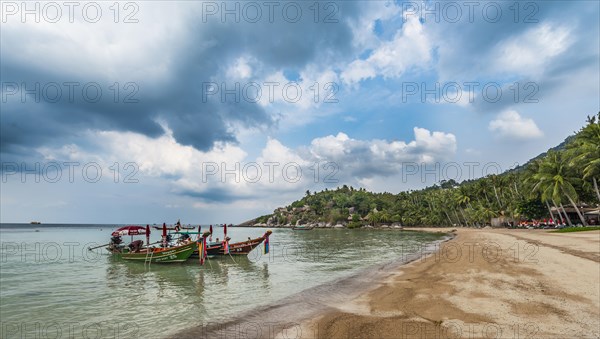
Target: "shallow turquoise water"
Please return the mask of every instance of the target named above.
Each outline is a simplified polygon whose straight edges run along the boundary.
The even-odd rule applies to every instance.
[[[3,224],[0,229],[0,300],[1,338],[44,337],[76,338],[85,337],[95,338],[162,337],[192,326],[223,321],[234,315],[265,305],[308,288],[338,279],[374,264],[401,259],[406,255],[422,250],[427,242],[439,239],[439,235],[403,231],[329,230],[295,231],[287,229],[273,229],[270,254],[263,255],[261,246],[245,257],[211,259],[205,266],[199,266],[195,260],[183,264],[153,265],[146,269],[143,264],[115,260],[101,249],[91,252],[87,251],[87,246],[106,243],[114,226],[107,225],[55,227]],[[235,242],[262,235],[266,229],[258,228],[230,228],[228,234]],[[160,230],[152,233],[151,240],[159,240]],[[222,228],[215,228],[215,237],[222,236]]]

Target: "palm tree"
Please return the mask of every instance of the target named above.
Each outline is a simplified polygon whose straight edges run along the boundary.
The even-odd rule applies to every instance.
[[[386,211],[382,211],[384,212],[381,212],[379,218],[380,222],[381,222],[385,223],[390,221],[390,216]]]
[[[567,161],[563,157],[561,153],[557,152],[549,152],[540,164],[538,173],[533,176],[536,183],[533,189],[541,193],[542,201],[551,200],[561,203],[563,197],[566,197],[570,203],[575,209],[582,223],[587,226],[585,219],[581,213],[575,201],[579,198],[573,185],[576,184],[579,179],[573,176],[573,172]]]
[[[370,213],[366,216],[367,219],[372,225],[373,226],[380,221],[380,217],[378,212],[374,212],[374,211]]]
[[[458,189],[453,191],[454,195],[454,200],[456,204],[457,208],[461,214],[464,220],[466,225],[469,226],[469,220],[465,214],[464,209],[463,207],[469,204],[470,204],[470,197],[465,188],[462,184]]]
[[[583,179],[592,179],[593,185],[598,201],[600,201],[600,191],[598,187],[597,177],[600,177],[600,112],[597,117],[588,117],[588,125],[583,128],[577,135],[574,141],[569,145],[569,149],[573,154],[573,164],[581,169],[583,175]]]
[[[475,213],[476,217],[481,224],[484,224],[491,221],[491,219],[497,217],[497,212],[488,207],[487,207],[482,204],[477,204],[475,209]]]
[[[490,176],[490,181],[492,185],[496,199],[498,203],[500,208],[502,208],[502,204],[499,198],[497,187],[499,185],[500,181],[500,179],[498,179],[498,176],[494,174],[493,174],[491,175]]]

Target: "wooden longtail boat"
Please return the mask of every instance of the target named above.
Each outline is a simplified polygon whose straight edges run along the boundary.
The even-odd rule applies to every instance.
[[[126,260],[139,261],[147,263],[166,263],[183,262],[187,260],[197,248],[196,242],[192,241],[189,243],[174,247],[158,248],[146,247],[133,252],[126,246],[109,246],[107,249],[116,257]]]
[[[106,246],[108,251],[118,258],[135,261],[142,261],[145,263],[164,263],[183,262],[188,259],[197,247],[197,243],[193,241],[189,241],[177,246],[169,247],[166,240],[166,226],[163,227],[163,247],[148,247],[149,244],[150,230],[149,226],[144,227],[140,226],[126,226],[120,228],[113,232],[111,240]],[[126,247],[122,242],[121,236],[128,235],[132,237],[132,242]],[[133,241],[133,235],[146,235],[146,247],[143,247],[143,240]]]
[[[229,253],[225,253],[225,249],[224,242],[212,243],[207,244],[207,256],[232,255],[247,255],[255,248],[265,241],[269,236],[273,232],[269,230],[262,236],[258,238],[250,239],[245,241],[234,243],[229,243]],[[191,256],[191,258],[199,258],[197,248]]]

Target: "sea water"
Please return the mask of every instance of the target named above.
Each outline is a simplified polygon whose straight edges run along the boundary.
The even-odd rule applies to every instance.
[[[381,263],[402,260],[407,256],[423,250],[427,244],[440,238],[439,234],[390,230],[315,229],[308,231],[294,231],[290,229],[272,229],[273,233],[270,237],[270,253],[263,254],[263,244],[246,256],[210,258],[202,267],[195,259],[182,264],[153,264],[148,267],[139,262],[130,262],[114,259],[103,247],[89,252],[88,247],[107,243],[111,233],[119,225],[37,225],[1,224],[0,229],[0,338],[157,338],[169,336],[187,328],[218,323],[310,288],[331,282]],[[228,228],[228,234],[234,242],[262,236],[266,228]],[[213,240],[217,238],[223,239],[223,228],[214,228]],[[162,232],[152,229],[151,241],[158,241]]]

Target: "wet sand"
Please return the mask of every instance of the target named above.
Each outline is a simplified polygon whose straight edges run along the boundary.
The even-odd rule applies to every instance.
[[[456,238],[442,245],[437,253],[399,268],[383,281],[372,281],[379,287],[330,308],[313,319],[302,322],[301,337],[308,338],[600,338],[600,231],[573,233],[549,233],[545,230],[516,230],[466,229],[458,228]],[[280,333],[279,337],[286,337],[285,333]]]
[[[314,337],[316,334],[309,334],[302,325],[324,314],[337,311],[349,300],[353,300],[365,293],[373,290],[395,274],[404,264],[417,260],[438,250],[442,242],[451,239],[454,235],[447,235],[436,242],[419,243],[407,247],[405,254],[393,261],[376,265],[331,282],[307,289],[263,307],[257,307],[236,317],[226,319],[212,323],[197,324],[193,327],[185,329],[170,337],[174,338],[291,338]]]

